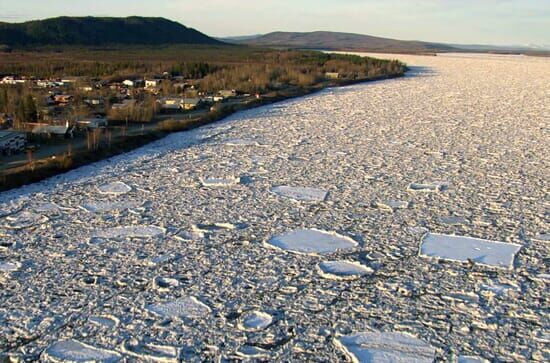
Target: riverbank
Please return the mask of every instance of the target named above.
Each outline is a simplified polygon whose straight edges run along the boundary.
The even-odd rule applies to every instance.
[[[310,87],[293,87],[266,94],[259,99],[247,99],[221,107],[217,110],[209,112],[204,116],[196,117],[184,120],[174,120],[170,119],[159,122],[147,130],[134,135],[128,135],[120,137],[116,140],[110,141],[108,147],[89,150],[74,150],[46,158],[36,159],[24,165],[6,169],[0,171],[0,191],[4,191],[40,181],[85,165],[127,152],[169,135],[170,133],[186,131],[219,121],[236,112],[245,110],[312,94],[328,88],[337,87],[343,87],[360,83],[371,82],[400,77],[405,74],[395,74],[395,75],[372,77],[353,80],[334,80],[322,82]]]

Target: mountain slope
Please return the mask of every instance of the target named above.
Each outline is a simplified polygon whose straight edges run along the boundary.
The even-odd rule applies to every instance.
[[[14,47],[21,46],[66,45],[141,44],[165,44],[169,43],[190,44],[205,44],[214,45],[223,43],[208,36],[194,29],[186,27],[179,23],[162,18],[135,17],[119,18],[97,17],[60,17],[49,19],[19,23],[0,23],[0,43]]]
[[[273,47],[303,48],[310,49],[345,50],[380,51],[395,52],[399,51],[418,52],[451,51],[458,49],[448,45],[417,41],[406,41],[349,33],[342,33],[334,32],[318,31],[314,32],[299,33],[297,32],[275,32],[250,39],[241,40],[236,42],[245,43],[251,45]]]

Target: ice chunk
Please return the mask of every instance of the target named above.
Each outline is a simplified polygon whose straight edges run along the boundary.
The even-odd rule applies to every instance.
[[[430,257],[436,257],[453,261],[462,261],[466,262],[470,260],[480,264],[511,269],[515,255],[522,246],[516,244],[493,241],[475,238],[459,236],[428,233],[422,239],[420,251],[420,255]]]
[[[535,237],[536,240],[545,241],[550,241],[550,233],[541,233]]]
[[[268,314],[263,312],[257,311],[253,311],[246,314],[243,319],[242,326],[244,330],[256,331],[257,330],[262,330],[269,326],[272,322],[272,317]]]
[[[135,202],[123,201],[118,202],[100,201],[86,203],[81,207],[86,210],[93,213],[98,213],[109,212],[118,210],[122,210],[134,208],[138,207],[139,203]]]
[[[444,216],[439,218],[440,222],[444,224],[453,225],[460,225],[467,224],[467,222],[466,218],[459,216]]]
[[[0,273],[3,272],[14,272],[18,270],[21,266],[21,264],[17,262],[16,263],[8,262],[4,262],[0,261]]]
[[[330,232],[313,229],[301,229],[272,237],[268,242],[271,245],[282,249],[300,253],[317,253],[324,254],[334,252],[338,250],[351,249],[357,246],[357,242],[348,237],[340,235],[335,232]]]
[[[204,187],[227,187],[236,185],[240,183],[240,178],[229,177],[227,178],[213,178],[209,177],[209,178],[202,179],[201,182]]]
[[[88,320],[92,323],[99,326],[103,326],[109,328],[113,328],[118,326],[120,322],[119,319],[113,316],[90,316]]]
[[[400,201],[389,200],[385,201],[375,202],[375,206],[380,209],[391,211],[393,211],[399,209],[406,209],[409,207],[410,203],[407,201]]]
[[[430,183],[411,183],[408,188],[410,191],[431,192],[439,192],[444,191],[447,187],[447,183],[439,182],[434,182]]]
[[[147,310],[163,317],[172,318],[199,318],[207,316],[212,311],[209,307],[194,297],[184,297],[167,303],[153,304],[147,306]]]
[[[152,226],[122,226],[120,227],[116,227],[99,230],[94,232],[92,238],[144,238],[161,236],[165,234],[165,229],[160,227]]]
[[[459,356],[458,359],[458,363],[489,363],[489,361],[485,359],[480,357],[468,356]]]
[[[112,351],[94,347],[71,339],[69,340],[59,341],[49,346],[44,353],[44,359],[55,362],[100,362],[105,363],[116,362],[120,360],[121,356],[119,353]]]
[[[180,353],[180,348],[173,346],[162,345],[150,343],[127,341],[122,346],[122,351],[127,354],[136,358],[140,361],[149,362],[164,362],[168,363],[172,362],[176,363],[181,361],[179,359]]]
[[[372,269],[361,264],[356,262],[348,261],[344,261],[324,261],[319,264],[319,267],[321,275],[326,278],[337,279],[352,279],[372,273],[373,271]]]
[[[342,349],[353,361],[363,363],[396,363],[400,362],[407,363],[433,363],[435,356],[435,348],[423,341],[409,334],[393,332],[386,333],[380,332],[365,332],[341,337],[336,342]]]
[[[205,235],[203,231],[194,228],[188,231],[181,231],[177,233],[174,237],[179,240],[186,241],[195,241],[203,239]]]
[[[7,229],[19,230],[32,227],[38,225],[46,223],[49,219],[45,216],[27,211],[23,211],[16,214],[5,217],[6,222],[4,223],[3,227]]]
[[[98,189],[101,193],[106,194],[117,194],[115,195],[125,194],[131,191],[132,189],[131,187],[124,183],[119,181],[111,183],[102,185],[98,187]]]
[[[272,192],[280,196],[300,201],[313,202],[321,202],[325,200],[327,195],[327,191],[321,189],[304,187],[280,186],[271,188]]]
[[[229,139],[225,141],[224,144],[228,146],[259,146],[258,142],[254,141],[255,140],[239,139]]]

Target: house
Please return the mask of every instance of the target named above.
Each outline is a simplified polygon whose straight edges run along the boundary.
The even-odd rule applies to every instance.
[[[56,94],[58,95],[54,95],[54,99],[55,103],[60,104],[65,104],[70,103],[73,99],[74,98],[72,95],[62,94]]]
[[[83,102],[89,106],[92,107],[98,106],[102,106],[104,103],[104,102],[103,98],[99,97],[98,98],[94,98],[84,99]]]
[[[76,122],[77,126],[78,127],[84,129],[95,129],[108,126],[108,120],[105,118],[98,118],[100,117],[96,118],[83,119]]]
[[[201,104],[202,100],[199,98],[187,98],[169,97],[165,97],[158,100],[157,102],[160,103],[161,109],[169,111],[170,110],[174,111],[179,110],[191,110],[197,108]]]
[[[44,124],[36,126],[32,129],[32,135],[46,135],[50,137],[54,136],[66,138],[72,138],[73,136],[74,127],[70,126],[68,122],[64,125],[52,125]]]
[[[27,133],[23,132],[8,130],[5,131],[0,131],[0,152],[4,155],[10,155],[17,152],[23,151],[26,145],[27,141]]]
[[[142,87],[146,84],[145,83],[143,80],[139,79],[133,80],[127,79],[122,82],[123,85],[129,87],[135,88]]]
[[[185,98],[183,104],[183,108],[186,110],[191,110],[196,108],[201,104],[202,100],[199,98]]]
[[[235,90],[220,90],[218,93],[220,96],[226,98],[233,97],[237,96],[237,91]]]
[[[121,110],[126,109],[136,104],[136,100],[132,99],[126,99],[119,103],[112,104],[111,108],[114,110]]]
[[[13,76],[7,76],[1,79],[0,84],[12,85],[23,84],[27,82],[27,80],[25,79],[20,79]]]
[[[162,80],[160,79],[152,79],[150,80],[145,80],[145,88],[149,89],[152,88],[157,88],[161,86]]]
[[[325,74],[325,78],[330,79],[338,79],[340,78],[340,74],[336,72],[326,72]]]
[[[6,114],[0,114],[0,129],[2,129],[9,128],[13,126],[13,118]]]

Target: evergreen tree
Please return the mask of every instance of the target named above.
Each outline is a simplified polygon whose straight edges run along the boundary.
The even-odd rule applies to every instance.
[[[6,89],[4,87],[4,89],[0,91],[0,113],[7,113],[8,111],[8,102],[9,102],[8,98],[8,94]]]
[[[28,122],[36,121],[37,119],[37,109],[36,104],[32,96],[31,95],[27,95],[27,96],[24,103],[24,110],[25,120]]]

